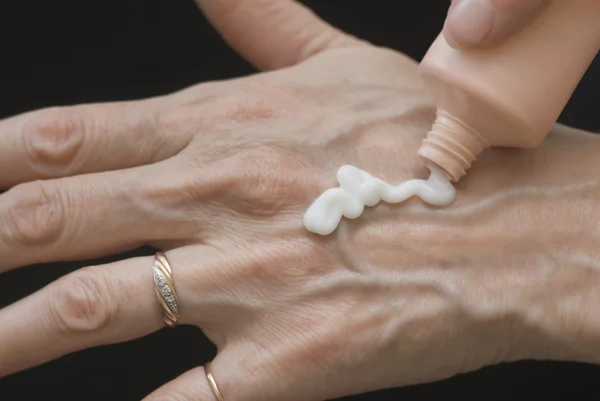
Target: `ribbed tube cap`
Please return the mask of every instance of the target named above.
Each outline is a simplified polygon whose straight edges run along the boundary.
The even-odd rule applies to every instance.
[[[453,181],[457,181],[465,175],[467,170],[475,160],[477,155],[489,146],[487,142],[476,132],[461,121],[450,114],[442,110],[438,110],[436,119],[431,130],[427,135],[423,142],[418,154],[428,160],[438,165],[446,171]]]

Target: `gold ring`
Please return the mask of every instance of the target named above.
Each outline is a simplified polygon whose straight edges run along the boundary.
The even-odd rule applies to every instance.
[[[177,323],[179,318],[179,304],[174,281],[172,275],[172,270],[166,255],[162,252],[156,252],[153,267],[153,274],[156,292],[162,311],[162,317],[166,325],[173,328]]]
[[[211,364],[207,363],[204,367],[205,374],[212,390],[213,394],[214,394],[218,401],[224,401],[223,397],[220,391],[212,374],[211,369]]]

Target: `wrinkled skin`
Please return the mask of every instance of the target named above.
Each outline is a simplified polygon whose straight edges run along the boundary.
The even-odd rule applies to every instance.
[[[600,301],[597,254],[600,188],[596,162],[600,141],[593,135],[559,126],[537,150],[497,150],[485,152],[459,186],[457,202],[445,209],[431,208],[414,199],[400,205],[379,204],[354,221],[344,220],[335,234],[323,238],[306,232],[301,217],[313,199],[334,183],[337,167],[351,163],[393,183],[427,173],[416,152],[436,112],[418,77],[416,63],[397,52],[372,46],[332,30],[293,2],[253,0],[252,13],[240,1],[199,2],[218,29],[248,59],[269,72],[230,81],[201,84],[173,94],[142,101],[41,110],[0,122],[0,185],[14,187],[0,197],[0,270],[6,270],[33,263],[98,257],[146,244],[165,250],[172,264],[182,312],[180,324],[198,325],[219,348],[212,369],[226,401],[311,401],[437,380],[493,364],[527,358],[552,358],[597,362],[599,318],[587,312]],[[163,328],[151,278],[152,256],[78,270],[34,294],[0,311],[0,377],[84,348],[125,341]],[[148,400],[215,400],[200,367],[159,388]],[[252,46],[262,32],[276,42],[275,29],[281,29],[282,45]],[[294,17],[304,26],[301,45],[294,47]],[[269,25],[267,17],[292,21]],[[255,31],[254,39],[242,34]]]

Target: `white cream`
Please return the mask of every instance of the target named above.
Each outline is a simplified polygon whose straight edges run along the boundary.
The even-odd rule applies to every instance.
[[[343,216],[350,219],[357,219],[363,212],[365,206],[375,206],[381,201],[389,203],[400,203],[416,195],[429,204],[435,206],[447,206],[455,200],[456,190],[445,173],[437,166],[429,165],[430,175],[427,180],[417,179],[409,180],[398,186],[391,185],[354,166],[346,165],[338,169],[337,178],[340,187],[327,189],[320,197],[315,200],[305,213],[303,221],[307,230],[320,235],[328,235],[335,231]]]

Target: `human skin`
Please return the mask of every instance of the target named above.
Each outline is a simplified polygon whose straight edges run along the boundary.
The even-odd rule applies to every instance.
[[[516,33],[532,22],[550,2],[550,0],[452,0],[448,15],[444,27],[445,38],[452,47],[463,48],[486,47],[497,45]]]
[[[146,244],[165,250],[173,267],[181,308],[180,323],[198,326],[219,348],[212,370],[226,401],[316,401],[380,389],[429,382],[499,363],[527,359],[550,359],[600,363],[600,317],[593,308],[600,303],[600,207],[600,137],[558,125],[537,150],[486,150],[459,185],[457,202],[444,209],[432,208],[415,199],[400,205],[379,204],[354,221],[344,220],[335,234],[325,237],[309,234],[302,225],[303,212],[323,190],[335,184],[336,169],[350,163],[392,183],[427,174],[416,153],[436,111],[419,79],[416,62],[397,52],[376,47],[338,32],[292,1],[199,0],[209,19],[240,54],[267,72],[244,78],[201,84],[173,94],[140,101],[46,109],[10,118],[0,123],[0,187],[13,187],[0,196],[0,271],[35,263],[85,259],[115,253]],[[142,257],[78,270],[0,311],[0,378],[84,348],[127,341],[163,328],[152,280],[152,257]],[[145,400],[215,400],[201,366],[164,385]]]

